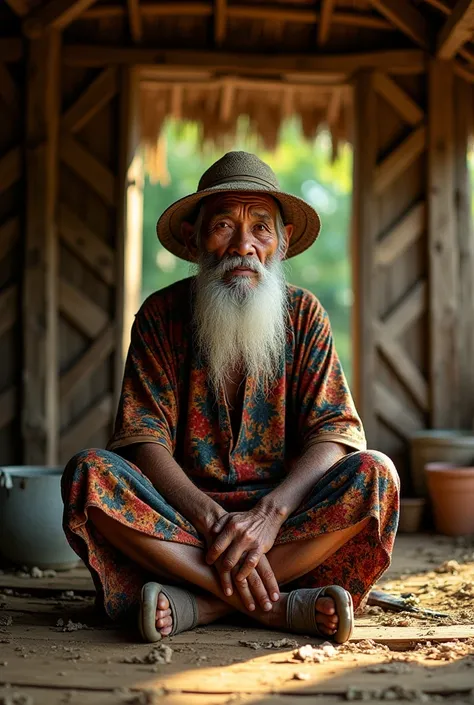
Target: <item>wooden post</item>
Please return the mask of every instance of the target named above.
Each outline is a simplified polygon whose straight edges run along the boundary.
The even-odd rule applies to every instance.
[[[433,59],[429,66],[428,155],[428,223],[429,275],[429,330],[431,408],[432,412],[431,423],[434,428],[457,428],[459,423],[459,349],[458,326],[459,284],[459,249],[457,239],[455,196],[454,102],[454,76],[451,62]]]
[[[355,301],[353,320],[355,396],[358,409],[363,421],[369,445],[373,446],[376,441],[376,424],[374,391],[375,373],[375,347],[374,324],[375,319],[374,284],[374,256],[378,224],[377,204],[374,189],[374,177],[377,158],[376,131],[376,111],[375,72],[363,70],[356,74],[353,81],[354,93],[354,156],[353,179],[352,240],[352,254]]]
[[[24,356],[22,429],[24,448],[24,463],[29,464],[53,464],[57,462],[58,422],[57,299],[57,238],[55,217],[57,190],[60,65],[61,37],[57,30],[50,30],[29,43],[27,91],[26,146],[27,197],[24,276],[23,287],[23,336]]]
[[[461,78],[456,77],[454,97],[455,115],[455,168],[456,192],[457,237],[459,252],[459,296],[458,315],[459,337],[459,387],[461,391],[459,398],[459,419],[461,428],[472,429],[474,425],[474,259],[474,232],[472,214],[472,187],[467,160],[467,156],[474,118],[473,93],[472,85]]]
[[[140,134],[138,114],[139,98],[139,78],[137,70],[125,68],[121,72],[119,166],[118,189],[118,238],[116,248],[117,254],[116,301],[116,331],[115,382],[114,395],[117,402],[120,393],[125,359],[130,340],[130,330],[136,313],[139,307],[141,294],[142,256],[143,181],[143,161],[138,149],[140,142]]]

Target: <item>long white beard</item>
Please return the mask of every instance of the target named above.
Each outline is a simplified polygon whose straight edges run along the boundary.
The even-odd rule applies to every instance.
[[[217,394],[234,371],[257,378],[266,393],[279,375],[285,350],[287,317],[287,298],[283,266],[279,258],[275,257],[265,266],[252,258],[240,257],[229,257],[219,261],[212,256],[202,255],[199,261],[199,269],[195,283],[194,326],[198,348],[208,364],[210,381]],[[224,274],[237,266],[251,268],[258,272],[258,283],[245,276],[235,276],[230,283],[223,280]]]

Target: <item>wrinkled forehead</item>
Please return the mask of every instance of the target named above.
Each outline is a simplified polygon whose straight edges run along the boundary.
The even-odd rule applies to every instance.
[[[271,196],[267,194],[258,194],[243,192],[235,193],[222,193],[206,197],[201,203],[204,208],[205,217],[209,218],[216,214],[221,214],[225,213],[237,215],[241,211],[250,212],[254,209],[265,213],[275,218],[280,208],[278,202]]]

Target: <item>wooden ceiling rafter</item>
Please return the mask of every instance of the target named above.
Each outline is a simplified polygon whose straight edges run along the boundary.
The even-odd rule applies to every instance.
[[[12,10],[16,14],[21,17],[25,16],[28,12],[28,5],[26,0],[6,0],[6,2]]]
[[[413,41],[424,49],[429,49],[430,41],[428,26],[426,19],[408,0],[370,0],[373,7],[390,21],[396,27],[405,34],[410,37]]]
[[[462,46],[472,39],[474,32],[474,0],[458,0],[451,13],[440,32],[438,36],[436,49],[437,57],[441,59],[451,59],[458,51]]]
[[[135,43],[140,43],[142,39],[143,33],[142,12],[141,14],[140,0],[127,0],[128,15],[130,32],[132,39]]]
[[[224,43],[227,31],[227,21],[228,11],[227,0],[214,0],[214,38],[215,44],[218,48]]]
[[[37,38],[45,31],[49,29],[63,30],[82,15],[97,0],[51,0],[46,4],[40,5],[26,16],[23,22],[23,33],[30,38]]]
[[[327,42],[336,3],[336,0],[321,0],[321,8],[318,26],[318,45],[323,46]]]

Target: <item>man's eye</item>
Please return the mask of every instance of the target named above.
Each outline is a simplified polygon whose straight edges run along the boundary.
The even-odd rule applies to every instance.
[[[218,222],[216,225],[217,228],[222,228],[229,227],[228,223],[223,221],[222,222]]]
[[[258,224],[254,227],[259,231],[261,232],[265,230],[266,230],[266,228],[264,224]]]

